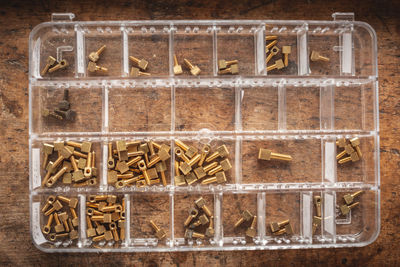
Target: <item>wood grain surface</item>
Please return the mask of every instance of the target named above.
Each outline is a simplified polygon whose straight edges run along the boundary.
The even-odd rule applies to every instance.
[[[295,3],[290,1],[243,1],[239,3],[232,1],[173,1],[155,0],[146,2],[138,1],[59,1],[3,1],[0,10],[0,154],[0,209],[0,266],[51,266],[104,265],[161,266],[172,265],[177,266],[212,265],[247,266],[286,265],[307,266],[315,264],[352,266],[357,265],[386,265],[395,266],[400,264],[400,224],[400,187],[399,183],[400,157],[400,142],[399,138],[400,120],[400,88],[399,77],[400,55],[400,22],[399,18],[400,2],[380,1],[299,1]],[[79,20],[130,20],[189,19],[282,19],[331,20],[332,12],[355,12],[356,20],[368,22],[376,31],[378,36],[378,49],[380,122],[381,142],[380,146],[381,158],[381,233],[377,240],[369,246],[360,248],[295,250],[276,251],[212,252],[105,254],[46,254],[35,248],[30,237],[29,224],[29,205],[28,112],[28,36],[33,27],[42,22],[49,21],[51,12],[74,12]]]

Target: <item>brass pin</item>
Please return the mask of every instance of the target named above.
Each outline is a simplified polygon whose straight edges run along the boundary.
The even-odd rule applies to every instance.
[[[316,51],[312,51],[311,55],[310,57],[311,61],[323,61],[327,62],[331,60],[330,59],[321,55],[320,54],[320,53]]]
[[[113,222],[109,224],[109,227],[112,233],[114,240],[114,241],[118,242],[120,240],[119,237],[117,230],[117,226],[116,226],[115,222]]]
[[[165,171],[167,171],[167,167],[165,162],[163,161],[160,162],[156,164],[156,169],[158,173],[159,171],[161,178],[161,179],[163,186],[167,186],[167,182],[166,178]]]
[[[90,178],[92,175],[92,171],[91,167],[92,163],[91,162],[92,158],[92,154],[90,151],[88,154],[87,162],[86,160],[86,165],[84,169],[84,177],[86,178]]]
[[[76,212],[74,208],[70,208],[70,210],[72,217],[72,224],[75,228],[76,227],[79,225],[79,220],[77,216]]]
[[[200,216],[199,216],[198,220],[197,220],[191,224],[190,223],[189,228],[193,229],[201,225],[205,225],[210,222],[209,221],[208,217],[204,214]]]
[[[359,205],[359,202],[356,202],[350,205],[345,205],[347,204],[340,206],[341,213],[344,215],[347,215],[350,211],[353,208]]]
[[[205,235],[194,231],[189,229],[186,229],[185,233],[184,235],[185,239],[189,239],[196,238],[202,239],[206,236]]]
[[[75,157],[73,155],[69,158],[71,159],[71,164],[74,170],[73,175],[72,173],[72,178],[75,182],[79,182],[85,179],[84,175],[81,169],[80,171],[76,163]]]
[[[95,62],[89,61],[87,70],[90,72],[97,72],[99,71],[104,72],[108,72],[108,69],[104,67],[98,66]]]
[[[284,56],[284,65],[287,66],[288,66],[288,61],[289,55],[291,52],[291,46],[283,46],[282,49],[282,53]]]
[[[174,184],[177,186],[186,185],[186,181],[184,175],[181,175],[179,169],[179,162],[177,161],[175,161],[174,166],[175,171]]]
[[[282,60],[283,59],[278,59],[280,60],[275,61],[275,64],[268,66],[267,67],[267,71],[272,71],[270,70],[279,69],[277,70],[284,68],[284,64]]]
[[[257,216],[254,216],[251,224],[250,229],[249,227],[246,231],[246,235],[249,237],[255,238],[254,237],[256,236],[257,232],[256,228],[257,220]]]
[[[112,144],[111,141],[108,145],[108,160],[107,164],[109,169],[113,169],[115,166],[115,162],[112,154],[113,154],[112,148]]]
[[[207,156],[210,151],[210,146],[206,144],[202,147],[201,153],[201,157],[198,163],[198,166],[202,166]]]
[[[97,51],[93,52],[90,53],[88,57],[90,61],[96,62],[98,61],[101,54],[105,49],[106,47],[106,45],[104,45],[100,47]]]
[[[266,59],[266,64],[268,64],[268,63],[272,58],[272,57],[276,55],[280,50],[277,46],[276,46],[272,47],[272,48],[269,54]]]
[[[219,71],[218,72],[219,75],[229,74],[233,74],[234,75],[239,73],[239,69],[238,64],[234,64],[229,67]]]
[[[147,168],[145,163],[144,160],[140,160],[138,163],[138,164],[140,171],[142,171],[144,177],[147,185],[150,185],[150,179],[147,172]]]
[[[341,138],[336,141],[336,145],[340,147],[340,148],[344,148],[347,144],[347,142],[346,138]]]
[[[187,218],[184,223],[184,225],[185,227],[189,225],[194,218],[197,217],[198,213],[198,210],[194,208],[192,208],[189,210],[189,214]]]
[[[69,198],[62,196],[57,196],[57,198],[61,201],[66,203],[70,207],[75,209],[78,203],[78,199],[76,198]]]
[[[50,195],[46,200],[46,202],[42,209],[41,210],[42,213],[45,213],[46,211],[50,206],[51,205],[55,202],[56,198],[54,195]]]
[[[187,162],[183,162],[180,166],[179,168],[182,172],[182,173],[186,175],[187,174],[192,170],[192,166],[194,165],[200,160],[201,156],[200,154],[195,155],[192,159]]]
[[[192,65],[192,63],[188,61],[190,60],[184,59],[185,66],[190,69],[191,74],[195,76],[199,75],[201,71],[199,67],[195,65]]]
[[[68,66],[68,62],[64,59],[65,60],[62,60],[57,64],[53,67],[48,70],[49,73],[51,73],[57,70],[66,68]]]
[[[189,158],[191,158],[197,154],[198,150],[198,149],[193,146],[189,146],[184,143],[181,141],[177,139],[175,140],[175,144],[179,147],[184,151],[186,156]]]
[[[90,152],[92,147],[92,143],[88,141],[82,142],[82,143],[71,141],[67,141],[66,144],[73,147],[78,148],[84,153],[88,153]]]
[[[275,235],[281,235],[286,234],[291,235],[293,234],[293,230],[291,225],[290,224],[290,223],[286,225],[285,228],[279,230],[275,232],[272,233]]]
[[[165,161],[169,159],[170,157],[169,153],[163,149],[160,149],[158,152],[149,163],[147,167],[149,168],[156,164],[157,163],[161,161]]]
[[[96,231],[93,227],[92,222],[89,216],[86,216],[87,226],[87,232],[86,230],[87,237],[91,237],[96,236]],[[93,241],[95,241],[94,238]]]
[[[354,199],[355,198],[364,192],[361,190],[359,191],[358,191],[352,194],[347,194],[343,196],[343,198],[345,201],[347,205],[349,205],[353,203]]]
[[[130,72],[130,76],[134,77],[143,76],[151,76],[151,74],[147,72],[143,72],[139,70],[141,69],[134,67],[132,67]]]
[[[68,167],[64,167],[60,169],[57,173],[50,177],[47,181],[46,186],[49,187],[53,186],[62,175],[66,172],[67,168]]]
[[[235,60],[227,61],[223,59],[222,59],[218,61],[218,69],[221,70],[225,69],[232,65],[236,65],[238,64],[238,60]]]
[[[46,61],[46,65],[45,66],[40,73],[41,76],[44,76],[50,68],[50,67],[56,63],[56,59],[54,57],[50,56],[49,56]]]
[[[154,222],[155,221],[150,220],[149,222],[151,226],[155,232],[155,236],[160,240],[161,240],[166,237],[166,232],[162,229],[157,226]]]
[[[174,54],[173,58],[174,60],[174,66],[173,70],[175,75],[179,75],[183,73],[182,68],[182,67],[178,62],[176,55]]]
[[[52,213],[56,211],[58,211],[63,207],[61,203],[57,200],[56,199],[52,205],[52,208],[51,208],[44,213],[45,216],[49,216]]]
[[[235,223],[234,228],[236,228],[246,221],[250,221],[254,216],[249,210],[244,210],[241,215],[241,218]]]
[[[139,59],[135,57],[131,56],[129,56],[129,58],[132,62],[136,64],[136,66],[140,68],[141,70],[145,71],[147,69],[148,65],[148,61],[147,61],[143,59]]]
[[[286,161],[291,161],[292,159],[293,158],[289,155],[281,154],[272,152],[271,150],[267,149],[260,148],[258,156],[258,159],[263,160],[269,160],[274,159]]]

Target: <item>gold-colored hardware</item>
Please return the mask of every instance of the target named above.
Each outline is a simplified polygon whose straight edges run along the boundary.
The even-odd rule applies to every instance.
[[[257,222],[257,216],[254,216],[250,227],[246,230],[246,234],[249,238],[250,237],[254,238],[256,236],[257,232],[256,228]]]
[[[65,119],[61,116],[52,111],[51,111],[48,109],[44,108],[43,110],[42,108],[42,116],[45,118],[53,118],[59,120],[63,120]]]
[[[48,72],[51,73],[57,70],[66,68],[69,64],[68,63],[65,59],[63,59],[54,66],[52,68],[48,69]]]
[[[125,240],[125,220],[119,220],[118,222],[118,226],[120,229],[120,238],[121,240]]]
[[[219,73],[217,74],[221,75],[228,74],[232,74],[234,75],[239,73],[239,69],[238,64],[234,64],[232,65],[228,68],[226,68],[217,72]]]
[[[95,51],[90,53],[88,57],[90,61],[96,62],[98,61],[101,54],[105,49],[106,47],[106,45],[101,46],[97,51]]]
[[[45,234],[49,234],[50,232],[52,223],[54,218],[54,214],[51,214],[48,219],[47,223],[44,227],[43,225],[42,232]]]
[[[230,163],[229,159],[225,159],[220,162],[220,165],[213,169],[208,172],[208,175],[213,175],[217,173],[217,172],[226,171],[230,170],[232,167],[231,163]],[[223,177],[218,177],[221,178]]]
[[[312,233],[314,234],[317,228],[321,225],[322,219],[322,218],[317,216],[313,216],[312,229]]]
[[[92,163],[91,164],[92,157],[92,153],[90,152],[89,151],[87,161],[86,163],[86,167],[84,169],[84,177],[86,178],[90,178],[92,175],[92,171],[91,167]]]
[[[327,62],[331,60],[327,57],[323,57],[325,56],[320,55],[320,53],[316,51],[312,51],[311,55],[310,57],[311,61],[322,61]]]
[[[98,235],[101,235],[105,233],[106,229],[103,225],[96,221],[94,222],[96,226],[95,228]]]
[[[204,211],[205,214],[209,217],[213,216],[212,215],[211,211],[209,209],[206,204],[205,200],[201,197],[195,201],[196,206]]]
[[[154,157],[149,163],[147,167],[149,168],[156,164],[157,163],[161,161],[165,161],[169,159],[170,157],[169,153],[166,151],[162,149],[160,149],[156,155]]]
[[[54,219],[56,226],[55,224],[54,228],[57,234],[58,233],[62,232],[66,229],[64,229],[64,225],[62,224],[61,223],[59,219],[59,217],[57,213],[54,213]]]
[[[174,59],[174,66],[173,70],[175,75],[179,75],[183,73],[182,68],[181,64],[180,66],[179,64],[176,56],[175,53],[173,57]]]
[[[267,41],[275,40],[279,37],[275,35],[270,35],[272,36],[266,36],[265,39]]]
[[[70,155],[73,155],[74,148],[70,146],[65,146],[60,152],[59,150],[60,155],[64,157],[64,159],[68,159],[72,156]]]
[[[268,66],[267,67],[267,71],[272,71],[270,70],[279,69],[277,70],[284,68],[285,65],[284,64],[282,60],[283,59],[278,59],[280,60],[275,61],[275,64]]]
[[[346,138],[341,138],[336,141],[336,145],[342,148],[343,148],[347,145],[347,141]]]
[[[70,208],[70,210],[72,218],[72,224],[75,228],[76,227],[79,225],[79,220],[77,216],[76,212],[74,208]]]
[[[214,218],[212,215],[209,220],[210,222],[208,228],[206,229],[205,236],[211,238],[213,237],[215,233],[214,226],[213,227],[214,223]]]
[[[182,172],[186,175],[188,173],[192,170],[192,166],[194,165],[200,160],[201,156],[202,155],[198,154],[195,156],[187,162],[183,162],[179,167]]]
[[[217,167],[218,165],[218,163],[217,162],[214,162],[210,163],[211,164],[205,166],[204,168],[203,166],[203,171],[206,172],[207,172]]]
[[[210,146],[206,144],[202,147],[201,153],[201,157],[198,163],[198,166],[202,166],[207,156],[210,151]]]
[[[347,204],[340,206],[341,213],[344,215],[347,215],[350,211],[353,208],[359,205],[359,202],[356,202],[350,205],[345,205]]]
[[[317,217],[321,217],[321,208],[322,210],[321,196],[317,196],[319,195],[315,196],[314,197],[314,204],[316,208],[316,211]]]
[[[93,242],[97,242],[101,241],[105,239],[105,234],[101,234],[103,235],[94,236],[92,239]]]
[[[205,238],[205,235],[200,233],[194,232],[193,230],[187,229],[186,230],[184,235],[185,239],[188,239],[197,238],[201,239]]]
[[[49,216],[52,213],[56,211],[58,211],[63,207],[61,203],[57,200],[55,200],[52,204],[52,208],[51,208],[44,213],[45,216]]]
[[[207,174],[204,170],[204,168],[200,166],[201,167],[199,167],[195,169],[194,168],[194,172],[197,177],[197,179],[200,179],[206,176]]]
[[[344,150],[337,155],[336,158],[338,160],[347,154],[350,155],[355,151],[351,145],[350,144],[346,144],[348,145],[345,145]]]
[[[179,164],[178,161],[175,161],[174,167],[175,171],[174,184],[177,186],[186,185],[186,183],[185,176],[180,174],[179,168]]]
[[[72,224],[72,222],[70,218],[68,220],[68,224],[70,229],[69,236],[70,239],[73,240],[78,239],[79,236],[77,231],[74,228]]]
[[[345,201],[347,205],[349,205],[353,203],[354,199],[355,198],[361,194],[362,193],[364,192],[361,190],[359,191],[358,191],[352,194],[347,194],[343,196],[343,198]]]
[[[359,146],[360,146],[360,139],[357,137],[350,139],[350,142],[351,144],[355,149],[356,150],[359,157],[360,158],[362,158],[362,154],[361,150]]]
[[[207,163],[212,161],[218,157],[222,157],[221,158],[229,156],[229,152],[226,146],[227,145],[222,145],[218,147],[217,146],[217,151],[215,152],[205,159],[205,160]]]
[[[107,241],[109,241],[113,239],[114,238],[112,232],[113,231],[106,231],[104,234],[106,242]]]
[[[80,182],[85,179],[84,175],[81,169],[80,171],[76,163],[75,157],[73,155],[70,157],[72,168],[73,166],[74,171],[72,175],[72,179],[76,182]]]
[[[118,242],[119,240],[119,236],[117,231],[117,227],[115,223],[113,222],[109,224],[109,227],[112,233],[114,241]]]
[[[277,222],[271,222],[270,224],[271,232],[273,232],[273,233],[278,231],[283,227],[291,223],[290,222],[289,220],[283,220],[285,221]]]
[[[70,232],[69,226],[67,220],[68,220],[68,216],[66,212],[62,212],[58,214],[58,216],[64,226],[64,228],[66,232]]]
[[[147,69],[148,65],[148,61],[147,61],[143,59],[139,59],[135,57],[131,56],[129,56],[129,58],[132,62],[136,64],[137,67],[144,71]]]
[[[54,146],[50,144],[44,143],[43,146],[44,157],[43,161],[42,168],[45,168],[47,164],[49,156],[53,153]]]
[[[107,164],[109,169],[113,169],[115,166],[115,162],[112,154],[113,154],[112,148],[112,144],[111,141],[108,145],[108,159]]]
[[[90,72],[108,72],[108,68],[100,66],[98,66],[95,62],[89,61],[87,70]]]
[[[194,208],[192,208],[189,210],[189,214],[187,218],[184,223],[184,225],[185,227],[189,225],[193,219],[197,217],[198,213],[198,210]]]
[[[250,221],[254,216],[249,210],[244,210],[241,215],[241,218],[234,224],[234,228],[236,228],[240,226],[240,225],[246,221]]]
[[[51,205],[55,202],[56,198],[54,195],[50,195],[46,200],[46,202],[42,209],[41,210],[42,213],[45,213],[46,211],[50,206]]]
[[[208,178],[202,181],[201,184],[208,184],[216,182],[219,184],[224,183],[227,181],[226,178],[225,173],[222,171],[218,172],[217,172],[214,177]]]
[[[266,50],[270,50],[272,47],[276,45],[278,41],[277,40],[273,40],[273,41],[266,45]]]
[[[271,150],[267,149],[260,148],[259,152],[258,159],[263,160],[269,160],[274,159],[286,161],[291,161],[292,159],[293,158],[289,155],[281,154],[272,152]]]
[[[155,236],[160,240],[161,240],[166,237],[166,232],[162,229],[157,226],[154,222],[155,221],[150,220],[149,222],[151,226],[155,232]]]
[[[232,65],[236,65],[238,64],[238,60],[234,60],[228,61],[222,59],[218,61],[218,69],[221,70],[225,69]]]
[[[158,173],[159,171],[161,178],[161,179],[163,186],[167,186],[167,182],[166,178],[165,171],[167,171],[167,167],[165,162],[163,161],[160,162],[156,164],[156,169]]]
[[[56,63],[56,59],[54,57],[50,56],[49,55],[46,61],[46,65],[45,66],[40,73],[41,76],[44,76],[46,74],[50,67]]]
[[[350,156],[339,160],[338,162],[339,164],[343,164],[350,161],[355,162],[359,160],[360,159],[357,153],[358,152],[352,152]]]
[[[192,173],[194,172],[189,172],[186,176],[185,174],[185,179],[187,184],[190,185],[197,181],[197,177]]]
[[[86,166],[87,162],[87,159],[83,158],[79,158],[78,162],[77,160],[77,165],[79,169],[84,170]],[[72,169],[72,164],[71,167]]]
[[[78,199],[76,198],[69,198],[62,196],[57,196],[57,197],[59,200],[68,204],[68,206],[75,209],[78,203]]]
[[[191,65],[193,64],[189,61],[190,60],[184,59],[184,63],[186,67],[190,70],[191,74],[195,76],[199,75],[201,71],[199,67],[195,65]]]
[[[66,172],[67,168],[65,167],[62,168],[55,174],[49,178],[46,184],[47,187],[50,187],[54,185],[61,176]]]
[[[150,185],[150,178],[147,172],[147,168],[145,163],[144,160],[140,160],[138,163],[138,164],[140,171],[142,171],[144,177],[147,185]]]
[[[291,52],[291,46],[283,46],[282,49],[282,53],[284,56],[284,65],[287,66],[288,66],[288,59],[289,55]]]
[[[140,69],[135,67],[132,67],[130,72],[130,76],[134,77],[143,76],[151,76],[151,74],[149,73],[140,71]]]
[[[269,54],[266,59],[266,64],[268,64],[268,63],[272,58],[272,57],[276,55],[280,50],[277,46],[276,46],[272,47],[272,48]]]

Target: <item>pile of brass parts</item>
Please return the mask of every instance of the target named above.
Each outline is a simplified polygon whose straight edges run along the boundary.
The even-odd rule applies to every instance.
[[[102,72],[103,73],[107,73],[108,71],[108,69],[97,65],[97,62],[100,58],[101,53],[105,50],[106,46],[107,45],[104,45],[101,47],[96,51],[91,52],[88,57],[89,59],[87,70],[92,73]]]
[[[52,110],[45,108],[42,111],[42,116],[45,118],[50,118],[62,121],[74,121],[76,116],[76,112],[71,109],[71,105],[69,101],[69,91],[68,89],[64,89],[63,99],[59,102],[56,109]]]
[[[347,194],[343,196],[345,203],[344,205],[340,206],[340,208],[342,215],[346,215],[350,213],[351,209],[359,205],[361,203],[359,202],[354,202],[354,199],[362,193],[364,192],[362,191],[358,191],[352,194]]]
[[[292,227],[289,219],[279,222],[272,222],[270,223],[270,227],[272,234],[277,236],[286,234],[287,235],[293,235],[293,229]]]
[[[78,198],[68,198],[64,196],[58,196],[50,195],[47,199],[41,210],[42,213],[48,218],[46,224],[42,228],[42,232],[47,236],[50,241],[68,240],[74,240],[78,239],[78,232],[76,229],[79,224],[79,220],[76,213],[76,209],[78,202]]]
[[[195,207],[193,207],[189,210],[189,214],[184,222],[184,226],[186,229],[184,235],[185,239],[192,239],[196,238],[199,239],[210,238],[214,237],[215,232],[214,229],[214,217],[207,205],[205,200],[201,197],[195,201]],[[201,229],[205,229],[204,233],[201,233]]]
[[[97,185],[97,173],[95,153],[92,149],[92,143],[86,141],[81,143],[72,141],[57,141],[52,144],[44,143],[43,146],[44,157],[42,166],[47,172],[42,181],[42,187],[51,187],[55,185],[58,180],[62,177],[62,183],[66,185],[73,183],[74,188],[75,187]]]
[[[218,61],[218,74],[221,75],[226,74],[230,74],[234,75],[239,73],[239,71],[238,60],[235,60],[227,61],[223,59],[222,59]]]
[[[113,147],[113,143],[108,143],[108,159],[107,163],[108,167],[108,184],[112,184],[118,189],[127,186],[135,185],[138,187],[148,186],[162,183],[163,186],[167,186],[167,182],[165,173],[167,170],[167,160],[170,159],[170,147],[165,144],[159,144],[153,141],[144,142],[140,141],[127,141],[121,140],[119,141],[115,141],[115,150]]]
[[[43,76],[47,73],[52,73],[56,71],[61,69],[65,69],[68,65],[68,64],[67,60],[63,59],[64,60],[57,61],[55,57],[49,56],[46,61],[46,64],[42,70],[41,69],[40,75]]]
[[[343,164],[347,162],[354,162],[359,161],[362,157],[362,153],[360,147],[360,139],[357,137],[348,140],[345,138],[341,138],[336,141],[336,144],[338,147],[343,149],[343,151],[339,153],[336,157],[336,160],[337,158],[339,164]],[[343,158],[346,154],[347,156],[348,157]]]
[[[266,36],[266,41],[270,41],[267,45],[266,43],[265,51],[267,56],[266,59],[266,65],[268,65],[269,61],[275,56],[279,53],[280,49],[276,45],[278,42],[278,36],[274,35],[270,35],[272,36]],[[279,59],[275,61],[275,64],[266,67],[267,71],[271,71],[275,69],[279,70],[284,68],[288,66],[289,62],[288,58],[290,53],[291,53],[291,46],[282,46],[282,48],[283,60]]]
[[[92,241],[96,242],[105,240],[106,241],[114,240],[116,242],[121,240],[125,240],[125,202],[125,198],[121,196],[111,195],[90,195],[86,204],[86,221],[87,225],[86,234],[88,238],[92,238]]]
[[[246,224],[247,229],[245,233],[246,235],[247,236],[253,238],[257,235],[257,228],[256,230],[257,222],[257,216],[255,216],[248,210],[244,210],[241,214],[241,216],[239,220],[235,223],[234,227],[236,228],[240,226],[242,226]],[[249,225],[250,222],[250,227]]]
[[[202,147],[201,152],[195,146],[189,146],[179,140],[175,140],[176,147],[174,152],[176,156],[175,167],[175,186],[190,185],[202,179],[201,184],[206,185],[204,184],[217,183],[219,184],[227,182],[225,171],[231,170],[232,166],[228,158],[229,152],[225,144],[216,148],[214,153],[211,152],[211,147],[207,144]],[[222,159],[221,161],[217,162],[217,159]],[[204,164],[208,165],[203,166]]]

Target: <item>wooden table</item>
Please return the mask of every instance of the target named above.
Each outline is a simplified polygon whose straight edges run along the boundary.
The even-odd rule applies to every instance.
[[[145,266],[172,265],[182,266],[203,265],[242,265],[246,266],[263,265],[309,265],[318,263],[336,265],[368,264],[373,265],[398,265],[400,256],[400,228],[399,224],[400,210],[399,192],[400,146],[398,130],[400,129],[399,110],[400,89],[399,76],[400,55],[398,51],[400,44],[400,22],[399,17],[400,3],[381,2],[331,1],[319,1],[292,3],[288,1],[246,1],[237,4],[232,1],[215,2],[211,1],[191,1],[187,3],[180,1],[150,1],[146,3],[123,1],[112,1],[117,3],[111,4],[107,1],[82,1],[53,3],[49,1],[13,2],[9,1],[0,11],[0,76],[0,118],[1,126],[0,147],[2,152],[0,156],[0,207],[2,211],[0,218],[0,265],[45,265],[110,264],[114,265],[125,264]],[[30,237],[29,225],[28,170],[28,36],[34,26],[45,21],[49,21],[51,12],[74,12],[77,16],[77,20],[88,20],[209,19],[283,19],[331,20],[331,13],[338,12],[355,12],[356,20],[368,22],[376,30],[378,37],[379,60],[381,152],[381,233],[377,240],[369,246],[360,248],[271,251],[160,253],[110,254],[45,254],[35,248]]]

